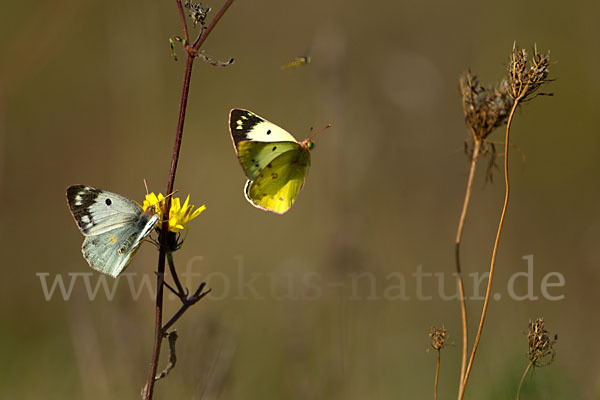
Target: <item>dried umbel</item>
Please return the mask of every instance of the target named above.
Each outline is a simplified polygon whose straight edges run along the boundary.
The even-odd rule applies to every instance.
[[[528,355],[529,361],[536,367],[542,367],[551,364],[555,357],[555,351],[553,347],[557,342],[557,336],[556,334],[552,340],[544,326],[544,322],[543,318],[539,318],[534,321],[529,322],[528,342],[529,346]]]
[[[445,327],[438,328],[434,326],[430,329],[429,335],[431,339],[431,347],[435,350],[440,351],[446,344],[448,336]]]
[[[510,95],[515,99],[519,99],[519,101],[524,101],[531,97],[539,94],[538,89],[550,80],[547,79],[549,72],[550,58],[548,53],[544,55],[539,53],[534,45],[532,60],[528,62],[529,56],[524,49],[518,49],[515,43],[511,53],[507,67],[510,91]]]
[[[183,7],[187,8],[191,12],[189,16],[192,20],[196,27],[199,23],[203,28],[208,14],[211,10],[211,8],[204,8],[201,3],[196,3],[192,1],[186,1]]]
[[[502,81],[496,86],[484,87],[474,75],[468,69],[460,79],[460,89],[465,120],[471,131],[475,140],[485,140],[490,133],[497,127],[502,125],[506,120],[514,101],[509,92],[509,87],[506,81]]]

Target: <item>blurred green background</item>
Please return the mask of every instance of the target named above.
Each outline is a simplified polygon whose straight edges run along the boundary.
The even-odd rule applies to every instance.
[[[551,84],[544,89],[555,94],[524,105],[516,115],[511,138],[521,151],[512,153],[512,195],[499,254],[494,290],[503,297],[492,302],[466,399],[512,399],[526,363],[528,319],[544,316],[549,330],[559,335],[556,362],[527,377],[522,399],[600,398],[598,328],[598,260],[600,186],[598,113],[600,8],[597,2],[414,1],[236,1],[203,46],[212,58],[237,61],[228,68],[214,68],[198,60],[194,67],[176,190],[208,208],[192,225],[184,248],[175,255],[178,268],[200,274],[189,282],[193,287],[206,277],[214,292],[177,322],[179,363],[166,380],[157,383],[156,398],[225,399],[408,399],[432,397],[436,354],[428,351],[430,326],[445,324],[452,343],[442,353],[440,398],[456,397],[460,359],[460,316],[457,300],[443,300],[438,293],[438,277],[425,278],[423,290],[432,300],[418,300],[414,272],[443,273],[445,294],[455,292],[453,245],[468,167],[462,144],[467,137],[458,90],[458,76],[469,67],[485,83],[501,80],[512,44],[552,51]],[[148,373],[152,347],[154,304],[146,290],[136,301],[123,278],[110,301],[102,290],[90,301],[82,275],[76,278],[69,301],[57,292],[46,301],[39,273],[46,273],[49,286],[58,275],[69,285],[74,273],[92,273],[80,253],[82,239],[64,201],[66,186],[82,183],[116,192],[141,202],[146,178],[152,191],[164,193],[175,131],[184,62],[171,59],[168,38],[181,32],[175,1],[32,1],[0,4],[0,188],[2,269],[0,394],[4,399],[137,398]],[[241,194],[245,179],[233,151],[227,125],[228,111],[234,107],[247,108],[289,130],[301,140],[311,127],[334,126],[318,136],[307,184],[290,213],[280,217],[252,208]],[[478,172],[464,237],[463,262],[465,273],[486,272],[503,196],[502,176],[498,169],[494,183],[485,185],[483,163]],[[509,298],[506,286],[514,273],[527,270],[526,255],[534,255],[533,289],[538,301]],[[146,243],[128,269],[138,286],[144,275],[154,283],[157,251]],[[549,290],[562,300],[548,301],[541,296],[540,283],[549,272],[561,272],[566,286]],[[406,299],[385,299],[385,288],[398,284],[394,273],[406,277]],[[313,47],[311,65],[283,71],[279,67]],[[471,337],[483,302],[468,302]],[[517,279],[516,293],[527,292],[526,279]],[[95,272],[87,276],[93,290],[100,276]],[[167,316],[178,308],[172,298],[167,303]],[[468,293],[473,294],[473,280],[467,280]],[[222,3],[204,3],[216,11]],[[161,369],[168,357],[163,347]],[[503,141],[501,131],[490,138]]]

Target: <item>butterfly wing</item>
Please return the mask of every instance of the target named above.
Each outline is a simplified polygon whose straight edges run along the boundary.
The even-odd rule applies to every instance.
[[[254,180],[249,180],[246,185],[245,192],[247,200],[255,206],[264,210],[282,214],[288,211],[296,199],[298,194],[303,186],[308,168],[310,164],[310,153],[298,144],[296,144],[297,147],[280,155],[273,160],[256,176]]]
[[[70,210],[82,234],[86,236],[91,235],[97,235],[130,224],[138,219],[142,213],[141,207],[134,202],[124,197],[117,194],[82,185],[74,185],[67,188],[67,199]]]
[[[229,128],[231,136],[236,152],[240,151],[238,146],[241,141],[279,142],[287,141],[292,142],[297,142],[295,138],[288,132],[282,128],[247,110],[241,109],[231,109],[229,117]]]
[[[238,158],[246,175],[249,180],[254,180],[265,168],[269,168],[270,163],[281,155],[290,151],[297,151],[300,147],[299,143],[286,141],[282,142],[267,142],[245,141],[238,142]]]
[[[153,215],[142,213],[137,221],[116,228],[99,234],[89,235],[85,238],[82,248],[83,255],[93,269],[111,276],[116,277],[124,270],[137,250],[142,241],[153,229],[157,223],[159,217],[157,213]]]
[[[118,276],[126,267],[143,239],[152,232],[158,221],[159,215],[149,211],[144,212],[138,204],[124,197],[114,193],[82,185],[77,185],[67,188],[67,199],[70,210],[82,234],[86,236],[82,248],[83,255],[93,269],[100,271],[114,277]]]

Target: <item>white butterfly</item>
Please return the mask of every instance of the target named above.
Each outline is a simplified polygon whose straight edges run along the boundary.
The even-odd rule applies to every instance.
[[[124,270],[132,258],[143,239],[150,234],[158,222],[159,216],[152,207],[145,211],[135,202],[117,194],[83,185],[74,185],[67,188],[67,199],[70,210],[81,232],[85,237],[82,247],[83,256],[92,268],[100,272],[116,277]]]

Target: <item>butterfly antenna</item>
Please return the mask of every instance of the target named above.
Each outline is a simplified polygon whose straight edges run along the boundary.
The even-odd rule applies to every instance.
[[[169,194],[166,196],[165,195],[165,200],[169,197],[170,197],[177,193],[178,191],[179,190],[175,190]]]
[[[148,187],[146,179],[143,179],[145,188],[146,189],[146,193],[148,196],[149,192]],[[174,190],[174,191],[166,196],[165,195],[165,199],[177,193],[178,191],[179,190]]]
[[[167,199],[168,197],[172,196],[178,192],[178,190],[175,190],[169,194],[168,195],[164,197],[163,201]],[[149,193],[148,187],[146,179],[143,179],[145,188],[146,190],[146,195],[150,194]]]
[[[311,133],[313,132],[313,128],[312,127],[310,128],[309,137],[308,139],[311,140],[320,133],[329,128],[333,126],[331,125],[333,124],[329,123],[327,125],[318,131],[314,132],[316,133]]]
[[[160,201],[160,205],[163,213],[164,213],[165,200],[173,195],[179,191],[175,190],[169,194],[168,195],[164,197],[164,199]]]

